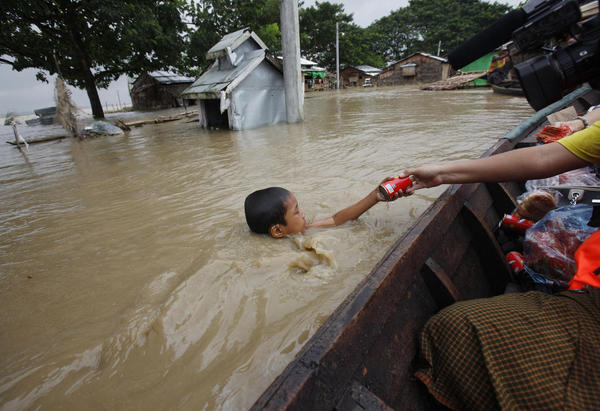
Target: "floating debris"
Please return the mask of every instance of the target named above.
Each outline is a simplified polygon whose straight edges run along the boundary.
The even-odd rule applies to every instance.
[[[99,121],[95,121],[89,125],[85,127],[84,132],[85,137],[94,137],[100,135],[118,135],[123,134],[123,130],[109,122],[105,121]]]
[[[487,73],[488,72],[484,71],[479,72],[470,72],[467,74],[460,74],[447,79],[428,84],[422,87],[421,86],[421,90],[451,90],[456,89],[474,80],[485,76]]]

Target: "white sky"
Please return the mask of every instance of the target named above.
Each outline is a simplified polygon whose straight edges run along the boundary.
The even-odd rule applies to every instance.
[[[49,84],[37,81],[35,77],[37,70],[29,69],[19,72],[13,71],[7,64],[0,64],[0,120],[9,112],[19,114],[31,114],[34,109],[55,105],[54,100],[54,83],[53,78]],[[362,27],[366,27],[376,20],[387,15],[391,12],[407,5],[409,0],[379,0],[375,2],[364,0],[330,0],[330,2],[343,4],[345,13],[353,14],[354,22]],[[123,76],[117,81],[112,83],[108,89],[99,89],[100,98],[103,106],[131,105],[131,100],[128,92],[127,79]],[[70,88],[74,102],[81,108],[89,108],[89,100],[85,91],[80,89]],[[517,7],[521,2],[517,0],[498,0],[499,3],[508,4]],[[313,6],[317,0],[304,0],[304,7]]]

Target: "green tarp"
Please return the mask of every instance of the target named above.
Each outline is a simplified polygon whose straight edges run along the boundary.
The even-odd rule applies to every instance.
[[[304,73],[307,75],[311,75],[313,79],[320,78],[324,78],[326,77],[326,73],[323,71],[308,71]]]
[[[464,73],[476,71],[486,71],[489,69],[492,59],[496,52],[491,52],[472,62],[460,69]],[[469,83],[470,85],[475,86],[484,86],[488,84],[487,79],[477,79]]]

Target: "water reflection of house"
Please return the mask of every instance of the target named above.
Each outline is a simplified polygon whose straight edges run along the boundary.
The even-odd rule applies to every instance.
[[[422,83],[426,83],[444,80],[453,74],[452,68],[446,59],[444,58],[421,52],[417,52],[401,60],[394,62],[383,69],[378,78],[378,85],[398,85]]]
[[[340,72],[340,85],[343,87],[355,87],[364,85],[366,79],[370,79],[370,83],[377,84],[377,79],[381,71],[381,69],[366,65],[362,65],[358,66],[351,66],[344,69]]]
[[[206,53],[206,58],[215,60],[211,67],[206,71],[189,87],[181,94],[187,99],[197,99],[199,103],[199,119],[201,127],[223,127],[238,130],[253,128],[258,126],[286,121],[286,109],[282,66],[276,59],[267,53],[267,47],[255,33],[247,28],[226,35]]]
[[[183,101],[180,95],[182,91],[188,87],[194,80],[193,78],[180,75],[175,73],[160,71],[149,73],[145,73],[139,76],[133,83],[130,92],[133,108],[136,110],[145,110],[158,109],[183,106]]]

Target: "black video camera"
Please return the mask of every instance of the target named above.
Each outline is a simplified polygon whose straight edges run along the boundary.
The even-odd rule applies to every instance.
[[[520,8],[510,12],[495,22],[489,27],[465,42],[449,53],[448,58],[453,68],[458,70],[474,60],[490,52],[511,40],[520,52],[528,52],[539,50],[540,54],[514,66],[527,100],[534,109],[538,110],[558,100],[567,92],[587,81],[594,87],[600,82],[600,14],[581,21],[582,16],[579,3],[587,3],[586,1],[568,0],[531,0]],[[570,35],[571,39],[565,46],[544,47],[553,41]]]

